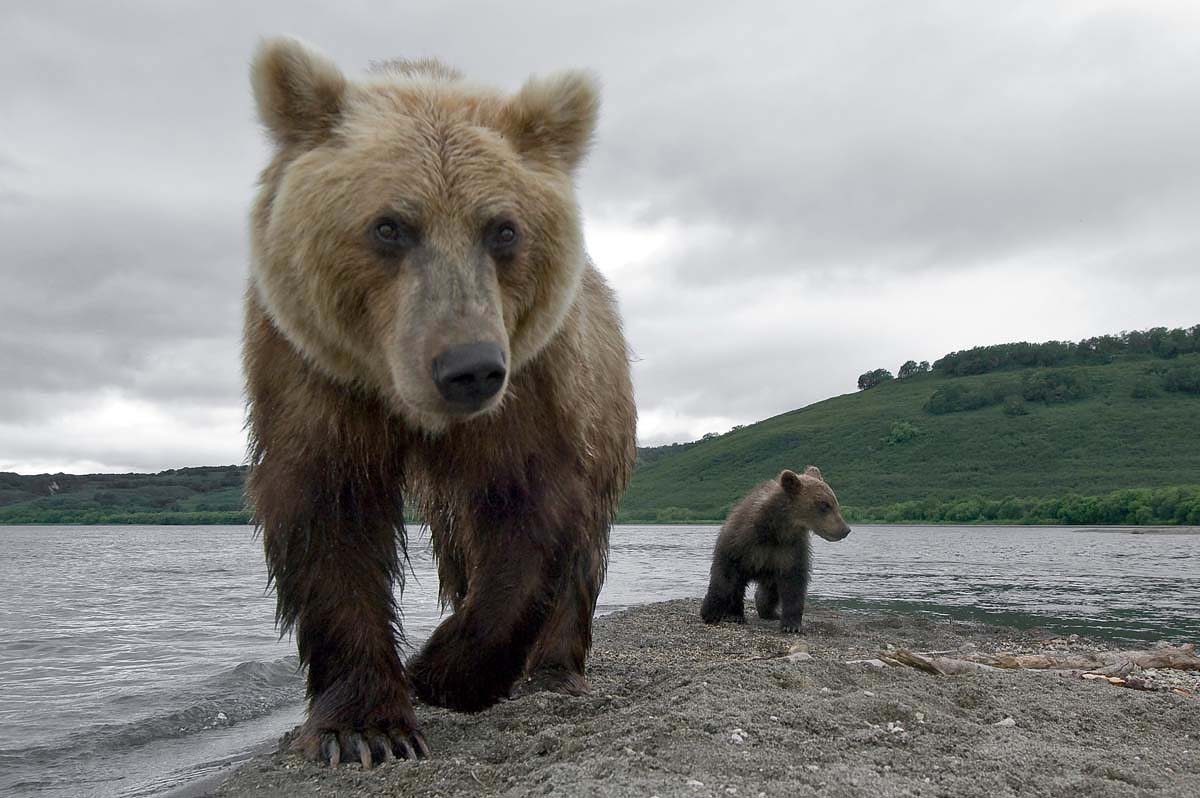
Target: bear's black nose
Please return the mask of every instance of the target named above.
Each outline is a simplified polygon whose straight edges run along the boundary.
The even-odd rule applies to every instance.
[[[458,409],[470,412],[478,409],[501,390],[506,376],[505,358],[499,346],[489,342],[476,342],[449,348],[433,359],[432,366],[433,379],[443,397]]]

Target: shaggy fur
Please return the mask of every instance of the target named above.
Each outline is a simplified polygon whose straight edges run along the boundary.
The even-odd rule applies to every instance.
[[[362,82],[348,81],[333,63],[292,39],[265,42],[254,61],[252,80],[260,116],[276,146],[251,218],[253,251],[244,340],[252,466],[248,490],[263,537],[282,630],[294,632],[308,673],[309,714],[296,745],[313,758],[370,762],[426,751],[409,698],[413,690],[425,701],[461,710],[481,710],[505,696],[523,674],[562,690],[582,692],[595,601],[605,574],[609,527],[635,460],[635,419],[627,352],[613,295],[586,256],[571,177],[587,151],[597,113],[597,92],[590,77],[570,72],[530,82],[513,97],[466,83],[451,69],[431,61],[382,63]],[[430,523],[444,601],[454,610],[407,666],[398,652],[402,631],[392,588],[403,581],[405,501]],[[478,342],[494,346],[505,367],[502,388],[481,406],[464,410],[445,399],[435,383],[439,353]],[[517,230],[516,244],[495,244],[498,226]],[[380,231],[403,234],[381,244]]]
[[[842,518],[836,497],[815,466],[809,466],[802,476],[785,469],[778,479],[758,485],[732,510],[719,535],[715,546],[709,586],[701,611],[703,620],[710,624],[718,623],[725,617],[744,624],[744,592],[749,581],[757,582],[755,601],[759,616],[764,619],[780,618],[781,631],[799,633],[811,571],[810,531],[831,542],[843,539],[852,531]]]

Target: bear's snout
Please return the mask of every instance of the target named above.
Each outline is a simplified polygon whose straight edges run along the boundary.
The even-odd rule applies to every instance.
[[[815,530],[819,536],[830,542],[834,542],[842,540],[850,534],[852,530],[847,524],[841,528],[832,532],[827,531]]]
[[[432,376],[440,394],[455,410],[468,413],[477,411],[500,392],[504,385],[507,373],[504,353],[497,344],[490,342],[476,342],[448,348],[432,360]]]

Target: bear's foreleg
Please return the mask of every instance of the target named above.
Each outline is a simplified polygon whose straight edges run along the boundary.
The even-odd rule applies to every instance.
[[[468,712],[481,711],[508,695],[513,685],[523,673],[531,650],[551,612],[555,588],[571,555],[571,537],[536,525],[535,516],[527,524],[512,516],[494,519],[475,534],[464,535],[462,529],[454,532],[464,539],[466,560],[471,566],[468,590],[455,612],[435,630],[420,653],[409,662],[409,673],[419,696],[428,703]]]
[[[566,572],[555,595],[552,613],[535,646],[527,665],[528,689],[547,690],[575,695],[587,694],[591,689],[585,675],[585,662],[591,643],[591,630],[596,601],[604,581],[608,536],[606,525],[597,536],[595,543],[579,552],[572,567]]]
[[[759,618],[765,620],[773,620],[779,617],[778,610],[780,601],[778,585],[773,577],[763,577],[755,589],[755,605]]]
[[[728,558],[717,554],[710,572],[710,584],[701,608],[701,616],[705,623],[716,624],[726,617],[737,623],[745,623],[744,608],[745,589],[748,581],[738,570],[735,564]]]
[[[344,469],[334,462],[313,462],[299,468],[282,467],[268,456],[254,468],[252,481],[257,517],[262,530],[269,570],[277,591],[277,616],[282,630],[295,632],[301,661],[308,666],[309,716],[293,746],[309,757],[335,765],[343,760],[360,761],[365,766],[397,757],[412,758],[429,753],[409,700],[409,682],[396,645],[400,629],[391,586],[400,572],[396,533],[403,534],[400,501],[383,487],[360,484],[364,472]],[[347,478],[341,485],[331,484],[339,475]]]
[[[800,633],[810,574],[809,569],[805,566],[798,566],[780,574],[777,579],[781,607],[780,626],[781,631],[787,633]]]

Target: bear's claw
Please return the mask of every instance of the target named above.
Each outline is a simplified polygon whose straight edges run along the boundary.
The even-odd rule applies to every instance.
[[[431,751],[421,732],[394,729],[386,733],[378,729],[369,729],[363,732],[326,730],[320,733],[316,752],[310,752],[310,757],[335,768],[343,762],[358,761],[365,769],[377,764],[388,763],[398,758],[412,760],[429,757]]]

